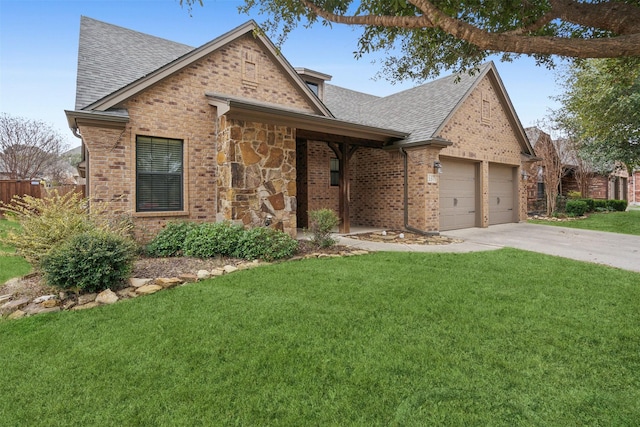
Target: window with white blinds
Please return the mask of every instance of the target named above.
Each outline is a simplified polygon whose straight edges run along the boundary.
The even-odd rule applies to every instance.
[[[166,211],[183,211],[183,141],[179,140],[142,136],[137,136],[136,143],[136,211],[141,212]]]

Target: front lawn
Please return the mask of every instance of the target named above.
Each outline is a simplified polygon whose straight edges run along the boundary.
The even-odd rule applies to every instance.
[[[611,232],[625,234],[640,235],[640,210],[631,210],[624,212],[596,213],[589,214],[587,218],[571,221],[565,221],[559,222],[539,220],[528,220],[532,223],[557,226],[582,229]]]
[[[640,274],[512,249],[465,254],[379,253],[364,256],[287,262],[245,271],[92,310],[40,315],[15,321],[0,322],[0,359],[3,365],[0,386],[0,424],[40,426],[317,425],[636,425],[640,417]]]
[[[15,256],[15,250],[12,246],[4,245],[0,240],[0,285],[10,278],[23,276],[31,270],[31,266],[21,257]],[[0,239],[5,236],[8,231],[19,229],[19,224],[5,219],[0,219]]]

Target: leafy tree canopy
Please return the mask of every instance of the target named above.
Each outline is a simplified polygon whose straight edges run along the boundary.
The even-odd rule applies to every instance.
[[[273,37],[278,43],[282,43],[290,32],[299,25],[307,27],[319,22],[326,26],[334,23],[360,26],[364,28],[355,52],[356,58],[375,50],[387,53],[381,72],[391,80],[413,79],[422,80],[439,75],[443,69],[456,70],[471,70],[491,55],[502,52],[503,60],[510,60],[521,54],[531,55],[541,64],[553,66],[553,55],[575,58],[602,58],[632,56],[640,56],[640,0],[613,1],[533,0],[525,1],[479,0],[454,1],[448,0],[266,0],[246,0],[239,9],[244,12],[255,10],[267,17],[261,24],[263,30]],[[197,3],[203,5],[203,0],[179,0],[190,8]]]
[[[582,152],[596,163],[610,163],[614,161],[623,161],[629,168],[640,165],[640,57],[615,59],[593,59],[575,62],[564,72],[560,79],[565,89],[564,94],[558,97],[562,107],[553,113],[554,120],[567,135],[580,141]]]

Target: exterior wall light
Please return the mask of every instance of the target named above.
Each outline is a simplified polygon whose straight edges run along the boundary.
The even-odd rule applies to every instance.
[[[527,180],[528,178],[528,174],[526,170],[524,169],[523,168],[521,172],[522,178],[523,180]]]
[[[435,161],[434,164],[434,171],[437,173],[441,174],[442,172],[442,166],[440,161]]]

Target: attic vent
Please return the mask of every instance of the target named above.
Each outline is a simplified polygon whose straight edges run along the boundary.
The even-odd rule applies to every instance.
[[[258,68],[254,53],[245,51],[243,55],[242,70],[242,76],[243,84],[253,88],[257,87],[258,83]]]
[[[481,111],[481,120],[486,123],[487,123],[491,121],[491,103],[489,97],[489,96],[486,92],[482,92]]]

